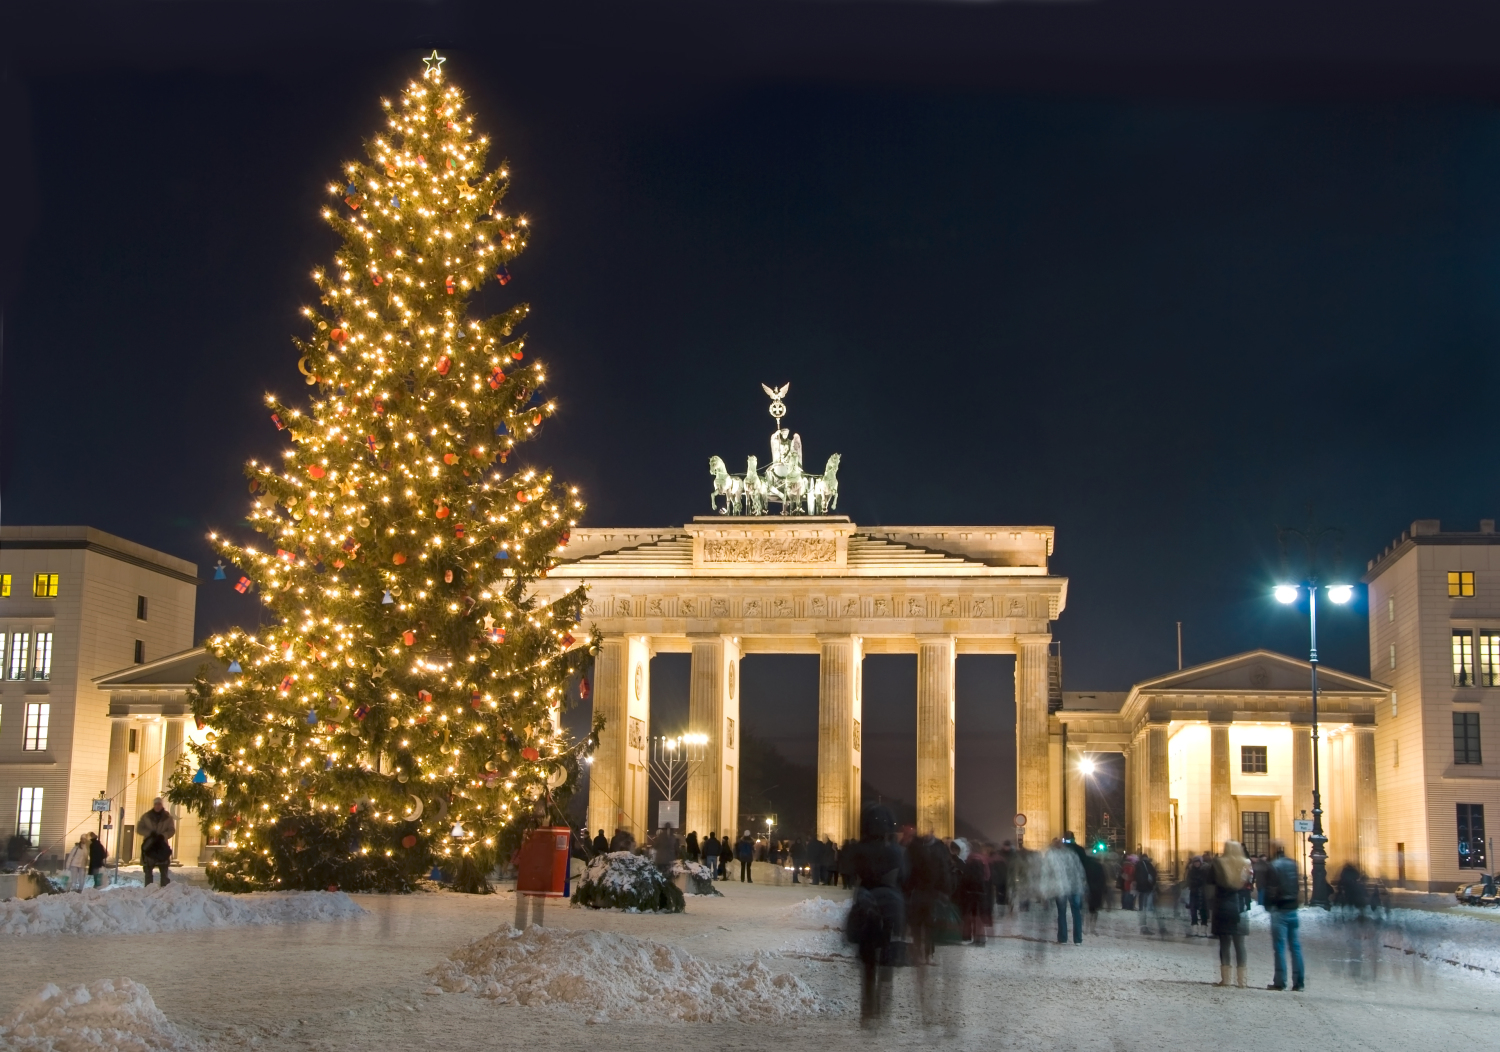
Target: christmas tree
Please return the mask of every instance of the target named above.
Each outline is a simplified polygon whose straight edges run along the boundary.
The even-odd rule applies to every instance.
[[[583,505],[547,471],[508,464],[556,407],[539,396],[546,370],[523,354],[524,304],[484,318],[469,314],[468,303],[482,285],[510,282],[509,264],[527,246],[528,220],[502,209],[508,169],[485,167],[488,145],[434,53],[397,103],[385,102],[386,127],[365,145],[368,162],[347,164],[323,216],[344,238],[331,270],[314,272],[319,304],[308,308],[298,367],[314,395],[303,409],[268,395],[271,422],[290,442],[279,465],[249,462],[250,524],[267,539],[264,547],[212,536],[218,553],[241,568],[240,590],[256,589],[264,605],[263,626],[214,636],[208,645],[231,672],[223,684],[201,681],[192,707],[207,740],[174,779],[171,797],[199,813],[206,834],[224,843],[208,871],[211,884],[230,889],[281,887],[407,888],[434,861],[467,890],[489,890],[484,874],[557,794],[576,784],[581,743],[566,742],[558,720],[568,681],[591,649],[581,639],[582,589],[544,605],[529,588],[555,562]]]

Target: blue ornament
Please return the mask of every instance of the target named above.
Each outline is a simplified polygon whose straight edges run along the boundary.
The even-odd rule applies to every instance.
[[[393,604],[394,600],[390,591],[386,590],[382,599],[382,604]]]
[[[309,725],[316,725],[318,722],[318,717],[315,710],[310,710],[305,718],[305,722]]]
[[[331,757],[329,758],[325,758],[325,770],[331,770],[333,766],[333,761]]]
[[[497,425],[494,433],[497,435],[505,435],[509,433],[505,423],[502,419]]]
[[[191,781],[195,784],[206,784],[208,779],[207,778],[206,772],[201,766],[192,777]]]
[[[239,674],[242,672],[242,668],[240,664],[237,660],[233,660],[228,667],[228,672],[231,674]]]
[[[357,189],[356,185],[352,181],[346,185],[346,193],[352,195],[356,193]]]
[[[227,580],[224,563],[220,560],[215,567],[213,580]]]
[[[497,549],[494,554],[493,559],[508,559],[509,555],[508,551],[504,549]]]
[[[390,203],[392,208],[398,210],[401,206],[401,200],[398,194],[392,197]]]

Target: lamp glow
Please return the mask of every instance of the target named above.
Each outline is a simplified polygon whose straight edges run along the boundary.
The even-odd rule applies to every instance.
[[[1084,757],[1079,760],[1077,767],[1080,772],[1086,776],[1090,776],[1095,772],[1096,766],[1093,760],[1088,757]]]
[[[1284,604],[1290,604],[1296,600],[1299,589],[1294,585],[1283,584],[1276,586],[1273,593],[1276,600]]]
[[[1331,602],[1341,605],[1349,602],[1353,596],[1353,590],[1351,585],[1333,585],[1327,587],[1328,597]]]

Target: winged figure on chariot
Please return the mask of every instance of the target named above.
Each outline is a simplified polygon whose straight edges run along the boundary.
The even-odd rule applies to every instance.
[[[777,504],[781,515],[824,515],[836,508],[838,495],[838,470],[841,454],[830,455],[822,475],[808,474],[803,467],[802,437],[781,425],[787,410],[784,399],[790,387],[788,383],[776,388],[762,384],[763,391],[772,399],[769,411],[777,426],[770,439],[771,457],[763,472],[759,469],[757,457],[749,456],[744,474],[731,474],[720,456],[709,457],[709,470],[714,480],[710,507],[724,515],[766,515],[771,504]]]

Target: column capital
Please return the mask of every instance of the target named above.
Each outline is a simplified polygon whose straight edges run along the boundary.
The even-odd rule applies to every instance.
[[[956,635],[952,633],[927,633],[913,635],[918,645],[927,644],[946,644],[950,646],[956,646]]]
[[[1015,636],[1016,643],[1021,646],[1036,645],[1050,645],[1052,638],[1051,633],[1022,633]]]
[[[820,643],[829,642],[836,642],[851,641],[855,643],[862,641],[862,637],[858,634],[854,633],[818,633],[814,636]]]

